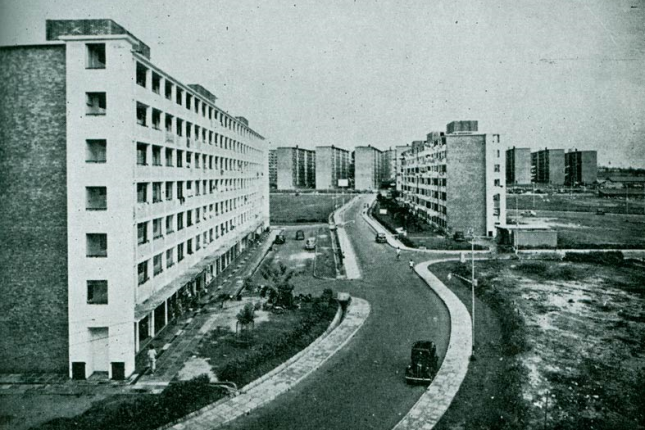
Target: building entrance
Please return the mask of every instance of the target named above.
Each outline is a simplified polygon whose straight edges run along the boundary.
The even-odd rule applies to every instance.
[[[98,328],[90,328],[90,343],[92,366],[92,373],[100,372],[109,373],[109,328],[105,327],[100,327]]]

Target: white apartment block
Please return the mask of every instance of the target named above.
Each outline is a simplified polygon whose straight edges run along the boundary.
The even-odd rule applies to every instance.
[[[130,34],[83,34],[62,30],[57,38],[66,45],[67,103],[67,168],[69,312],[69,350],[70,376],[78,378],[105,371],[112,378],[126,377],[135,371],[135,356],[172,318],[173,308],[183,295],[196,295],[247,246],[247,242],[269,225],[267,148],[263,145],[264,138],[249,127],[245,118],[231,116],[216,106],[216,97],[200,86],[184,84],[153,64],[141,49],[142,43]]]
[[[450,133],[436,132],[428,134],[426,141],[415,141],[410,149],[403,154],[402,177],[402,188],[403,198],[418,218],[448,233],[459,231],[467,232],[471,230],[477,236],[496,236],[496,225],[505,223],[506,210],[505,189],[505,148],[502,148],[498,134],[478,133],[476,121],[467,121],[466,126],[460,127],[460,121],[448,124],[448,130],[459,130]],[[460,130],[467,127],[467,131]]]

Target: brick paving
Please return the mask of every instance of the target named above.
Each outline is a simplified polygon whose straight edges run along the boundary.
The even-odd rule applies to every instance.
[[[421,263],[415,266],[415,271],[441,299],[449,310],[451,326],[449,344],[445,357],[439,370],[432,383],[413,407],[407,414],[393,429],[397,430],[420,429],[427,430],[432,429],[439,421],[450,405],[467,373],[472,347],[472,324],[470,315],[463,303],[433,274],[428,270],[428,265],[448,260],[435,260]]]
[[[368,302],[362,299],[353,297],[344,318],[336,328],[328,331],[304,350],[272,372],[251,383],[240,390],[241,394],[206,407],[186,417],[179,422],[162,428],[177,430],[207,428],[211,429],[219,427],[269,402],[289,390],[317,369],[346,344],[355,335],[370,314],[370,306]]]

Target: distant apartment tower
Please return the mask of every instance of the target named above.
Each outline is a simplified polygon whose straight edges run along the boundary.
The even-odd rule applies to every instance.
[[[546,148],[543,150],[531,153],[531,166],[533,173],[533,182],[552,185],[563,185],[565,178],[564,149],[550,149]]]
[[[514,147],[506,150],[506,182],[508,186],[515,185],[525,185],[531,183],[531,153],[529,148],[518,148]]]
[[[595,183],[597,180],[597,151],[590,150],[588,151],[582,151],[574,150],[565,153],[565,184],[570,186],[577,185],[589,185]]]
[[[474,235],[487,236],[496,236],[495,226],[505,221],[506,204],[505,195],[505,158],[498,134],[486,134],[477,132],[477,121],[467,121],[466,124],[451,123],[446,127],[454,133],[435,132],[428,134],[426,141],[415,141],[410,149],[403,154],[402,176],[403,199],[411,208],[418,218],[448,233],[459,231],[468,232],[471,228]]]
[[[269,183],[270,189],[277,189],[277,150],[273,149],[268,151],[268,161]]]
[[[315,151],[297,147],[283,147],[277,148],[277,188],[280,190],[286,190],[304,188],[315,188],[315,159],[316,155]]]
[[[383,152],[375,147],[369,146],[357,146],[354,151],[355,155],[355,169],[354,176],[355,182],[353,187],[357,190],[379,190],[383,177]]]
[[[333,146],[317,146],[315,150],[315,158],[316,162],[315,175],[315,188],[321,190],[338,188],[338,182],[340,179],[349,180],[350,172],[350,155],[349,151],[337,147]]]
[[[390,148],[384,151],[383,150],[382,165],[382,180],[388,182],[395,183],[396,179],[396,165],[396,148]]]
[[[396,191],[402,191],[403,179],[402,175],[403,155],[406,152],[411,149],[412,145],[408,144],[406,145],[397,145],[394,149],[394,153],[392,156],[394,159],[394,171],[396,187]]]
[[[78,380],[94,375],[120,380],[135,373],[135,358],[176,315],[180,303],[185,310],[190,297],[199,296],[268,224],[268,164],[264,138],[248,126],[246,119],[233,117],[217,106],[216,97],[200,85],[185,85],[152,63],[148,46],[110,19],[47,21],[47,44],[0,48],[0,78],[7,87],[0,94],[0,139],[4,155],[0,160],[0,221],[0,290],[4,293],[0,305],[3,322],[0,326],[0,372],[63,372]]]

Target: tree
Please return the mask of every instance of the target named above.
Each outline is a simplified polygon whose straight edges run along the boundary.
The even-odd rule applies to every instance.
[[[261,272],[262,277],[266,280],[272,283],[277,290],[277,295],[275,304],[285,307],[290,308],[293,306],[293,292],[294,286],[290,283],[291,278],[295,275],[294,271],[289,269],[284,263],[281,262],[274,266],[264,266]]]

